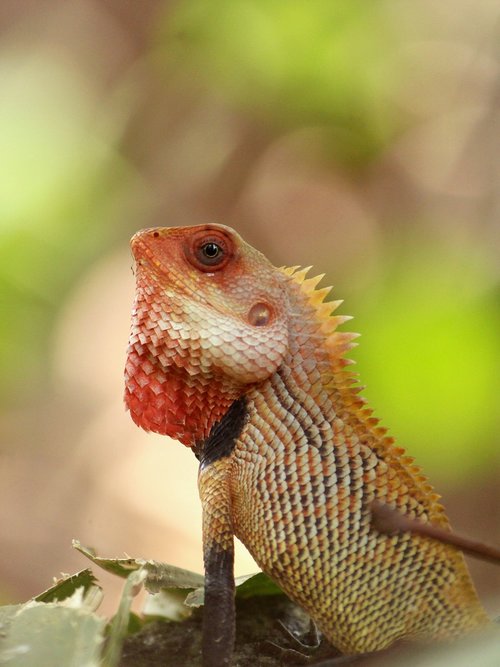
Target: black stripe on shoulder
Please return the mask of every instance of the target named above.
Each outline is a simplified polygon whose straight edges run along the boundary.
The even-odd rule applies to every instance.
[[[200,461],[200,466],[202,469],[213,462],[230,455],[234,448],[235,444],[243,429],[248,414],[246,398],[244,396],[232,403],[229,409],[220,420],[213,425],[207,439],[197,447],[197,455]]]

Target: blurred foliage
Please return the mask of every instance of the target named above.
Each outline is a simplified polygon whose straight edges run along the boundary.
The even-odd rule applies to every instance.
[[[406,25],[397,25],[385,1],[339,0],[305,0],[287,3],[264,0],[218,0],[209,4],[199,0],[186,0],[167,16],[161,42],[168,75],[181,70],[198,85],[211,87],[247,113],[251,113],[280,133],[307,126],[322,126],[323,149],[345,170],[369,165],[416,120],[398,99],[404,80],[417,74],[402,63]],[[359,361],[362,382],[368,384],[368,394],[379,415],[387,415],[393,432],[425,467],[441,471],[441,477],[458,482],[482,471],[495,452],[494,436],[500,425],[497,406],[500,386],[497,344],[500,331],[498,301],[484,290],[492,281],[486,265],[482,266],[466,243],[457,249],[453,243],[430,244],[423,236],[413,235],[410,224],[401,248],[394,249],[389,236],[385,240],[385,268],[379,284],[367,287],[355,302],[346,304],[364,337],[355,356]],[[406,7],[406,21],[422,19],[424,10]]]
[[[486,287],[492,283],[487,263],[478,263],[472,243],[460,249],[450,243],[432,247],[422,237],[393,249],[381,282],[363,293],[363,302],[357,304],[354,329],[362,331],[360,346],[352,354],[359,361],[361,382],[367,385],[366,393],[384,423],[387,414],[391,434],[414,455],[425,470],[439,470],[441,478],[456,482],[470,480],[496,461],[497,437],[500,426],[498,399],[500,392],[499,355],[500,318],[498,293]]]
[[[360,166],[383,149],[404,120],[394,101],[394,92],[401,75],[397,57],[398,33],[388,19],[385,0],[335,0],[302,0],[284,3],[277,0],[217,0],[207,3],[202,0],[188,0],[179,4],[173,18],[169,13],[162,41],[167,64],[172,68],[187,68],[193,76],[216,86],[241,108],[254,111],[266,123],[272,122],[278,131],[285,131],[298,126],[319,124],[329,126],[330,136],[329,152],[347,164]]]
[[[99,108],[97,93],[79,72],[49,52],[23,52],[6,50],[0,56],[0,272],[0,398],[14,398],[17,392],[32,392],[47,370],[47,341],[57,310],[77,275],[116,238],[113,219],[122,214],[130,200],[125,189],[133,183],[131,170],[119,156],[115,147],[123,124],[123,109]]]

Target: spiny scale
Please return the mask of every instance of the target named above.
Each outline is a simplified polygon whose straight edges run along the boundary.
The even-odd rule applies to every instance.
[[[331,293],[332,287],[317,288],[317,286],[325,274],[307,279],[305,277],[312,267],[307,267],[298,271],[299,267],[293,267],[293,271],[289,275],[299,286],[301,292],[307,295],[308,301],[314,308],[316,317],[321,323],[321,330],[326,336],[324,343],[330,354],[334,363],[356,344],[352,342],[360,335],[354,332],[337,332],[338,326],[352,319],[349,315],[335,316],[331,314],[342,304],[343,300],[324,302],[325,298]],[[366,427],[373,429],[379,438],[383,438],[382,444],[391,449],[393,456],[400,457],[401,462],[409,469],[425,491],[431,494],[432,499],[436,502],[441,496],[435,493],[432,486],[413,457],[406,454],[403,448],[393,446],[394,438],[386,437],[387,429],[380,425],[378,418],[372,416],[372,410],[365,407],[366,401],[363,397],[357,398],[353,396],[363,389],[357,384],[357,374],[351,373],[347,374],[344,369],[344,376],[341,380],[351,379],[352,383],[348,390],[348,396],[344,395],[344,404],[356,409]],[[333,375],[332,384],[339,386],[339,376]],[[439,506],[439,512],[443,511],[443,507]]]

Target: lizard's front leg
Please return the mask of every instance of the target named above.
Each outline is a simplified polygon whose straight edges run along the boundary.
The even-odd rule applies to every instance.
[[[207,465],[201,465],[198,481],[203,515],[203,547],[205,571],[205,601],[204,605],[202,651],[203,667],[222,667],[230,665],[234,645],[235,629],[235,603],[234,598],[235,590],[233,566],[234,562],[234,543],[231,513],[231,501],[229,491],[229,472],[231,461],[228,456]]]

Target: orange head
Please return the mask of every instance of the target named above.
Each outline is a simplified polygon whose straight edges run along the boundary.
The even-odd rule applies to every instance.
[[[211,426],[223,416],[233,401],[240,397],[250,385],[264,381],[280,367],[288,348],[287,293],[285,276],[274,268],[264,256],[247,244],[229,227],[212,224],[190,227],[143,229],[132,238],[131,245],[135,260],[137,286],[125,374],[126,382],[125,401],[134,421],[142,428],[171,436],[192,447],[208,436]]]

